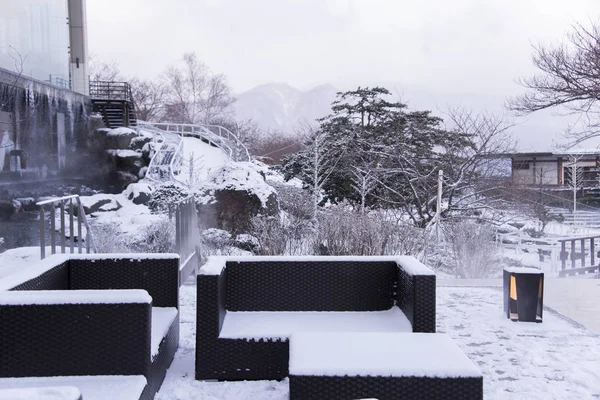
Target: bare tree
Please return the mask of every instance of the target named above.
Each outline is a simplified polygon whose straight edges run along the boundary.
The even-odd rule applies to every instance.
[[[155,122],[161,122],[164,118],[164,107],[167,94],[167,90],[166,86],[163,82],[155,80],[141,80],[137,78],[133,78],[130,82],[131,84],[133,100],[136,108],[137,118],[142,121]]]
[[[93,54],[89,56],[89,69],[90,81],[108,81],[112,82],[117,81],[124,81],[125,79],[120,70],[118,64],[114,61],[106,62],[101,60],[97,58],[97,56]]]
[[[376,189],[378,183],[375,169],[369,168],[354,167],[352,173],[351,179],[351,183],[352,187],[360,197],[361,201],[361,213],[365,214],[366,206],[366,201],[367,197],[372,191]]]
[[[541,44],[533,46],[533,63],[540,71],[533,76],[519,80],[520,84],[528,89],[523,95],[509,99],[507,106],[521,115],[526,115],[536,111],[563,106],[570,113],[582,115],[583,130],[571,128],[568,134],[575,144],[600,135],[600,27],[597,23],[587,27],[581,24],[576,24],[568,34],[566,42],[549,46]]]
[[[13,68],[14,76],[8,84],[8,85],[19,88],[27,88],[22,78],[27,58],[27,55],[22,55],[17,49],[12,46],[9,46],[9,55],[13,62],[14,67]],[[14,147],[15,143],[12,141],[7,132],[0,132],[0,149],[6,149]],[[0,103],[0,110],[3,110],[7,105],[7,103]],[[3,163],[0,163],[0,169],[2,171]]]
[[[191,152],[188,159],[184,161],[187,165],[188,170],[187,183],[189,189],[192,190],[198,189],[201,180],[207,177],[201,177],[201,172],[205,169],[204,156],[201,154],[197,157],[194,152]]]
[[[310,161],[308,174],[310,183],[309,188],[312,200],[313,218],[317,222],[318,206],[324,186],[336,168],[342,156],[332,159],[329,149],[329,139],[327,133],[320,130],[316,130],[309,125],[305,125],[301,128],[304,135],[311,138],[309,156],[311,157]]]
[[[568,172],[566,178],[568,186],[572,189],[573,195],[573,213],[576,214],[577,210],[577,194],[579,190],[583,187],[583,169],[579,163],[583,158],[583,154],[572,153],[568,155],[569,163],[566,167],[570,168],[564,170]]]
[[[220,74],[213,74],[207,66],[197,58],[196,53],[184,53],[181,64],[168,67],[164,77],[168,92],[166,109],[167,119],[174,122],[193,124],[202,123],[209,123],[218,118],[222,119],[230,113],[230,106],[234,101],[224,75]]]

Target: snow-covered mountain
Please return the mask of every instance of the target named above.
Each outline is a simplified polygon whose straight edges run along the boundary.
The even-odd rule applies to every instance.
[[[300,124],[307,122],[312,124],[316,119],[331,114],[331,103],[334,99],[338,90],[329,84],[321,85],[307,91],[302,91],[284,83],[271,83],[261,85],[235,96],[237,100],[234,104],[235,116],[240,120],[251,119],[264,129],[277,130],[288,133],[294,132]]]

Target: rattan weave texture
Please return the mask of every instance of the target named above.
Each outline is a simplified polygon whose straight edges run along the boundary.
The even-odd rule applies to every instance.
[[[12,288],[11,290],[68,290],[70,285],[69,280],[69,262],[64,262],[57,265],[53,268],[38,276]]]
[[[95,375],[148,375],[149,367],[151,305],[142,303],[133,304],[82,304],[38,305],[0,305],[0,377]]]
[[[351,377],[345,376],[341,377],[335,376],[289,376],[290,400],[350,400],[364,398],[373,398],[381,400],[483,400],[483,378],[439,378],[417,377],[373,377],[367,376]]]
[[[226,309],[232,311],[374,311],[390,309],[393,305],[397,265],[393,262],[325,262],[280,261],[276,262],[227,262]]]
[[[71,289],[77,290],[88,289],[142,289],[147,291],[153,299],[153,307],[174,307],[179,308],[178,290],[179,284],[179,259],[131,259],[124,256],[122,258],[95,260],[76,259],[70,260],[70,275]]]
[[[435,333],[436,329],[436,279],[435,275],[410,275],[400,267],[398,269],[398,280],[397,303],[398,307],[403,311],[413,326],[413,332]]]

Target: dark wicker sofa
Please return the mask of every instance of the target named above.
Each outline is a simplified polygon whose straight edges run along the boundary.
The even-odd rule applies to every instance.
[[[337,332],[336,327],[330,320],[339,319],[343,330],[348,329],[344,319],[350,320],[358,314],[367,321],[370,315],[383,318],[388,325],[403,326],[413,332],[435,332],[436,317],[435,276],[432,271],[411,257],[312,257],[292,258],[270,257],[213,257],[201,268],[197,283],[196,379],[242,380],[282,379],[288,376],[289,337],[280,333],[271,334],[262,332],[261,318],[266,318],[264,325],[277,325],[287,320],[302,330],[303,318],[312,317],[311,325],[323,331],[330,329]],[[256,333],[235,335],[236,325],[242,332],[256,327]],[[370,326],[358,326],[355,322],[350,328],[369,332]],[[372,330],[388,330],[388,326],[377,327],[376,318]]]
[[[0,389],[4,378],[91,376],[144,376],[146,383],[140,398],[152,399],[160,387],[179,343],[179,256],[175,254],[104,254],[100,255],[54,255],[19,273],[0,280],[0,377]]]

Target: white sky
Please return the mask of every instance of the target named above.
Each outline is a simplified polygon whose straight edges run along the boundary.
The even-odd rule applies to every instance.
[[[185,52],[194,51],[214,71],[226,74],[234,92],[242,92],[262,83],[283,82],[302,89],[329,82],[339,88],[385,83],[403,91],[410,102],[411,90],[426,92],[431,96],[429,108],[450,99],[464,99],[474,94],[496,99],[495,103],[522,90],[514,83],[517,77],[530,75],[534,70],[531,64],[531,43],[560,41],[573,23],[600,19],[600,0],[248,0],[87,0],[89,50],[101,60],[115,60],[127,76],[155,77]]]

